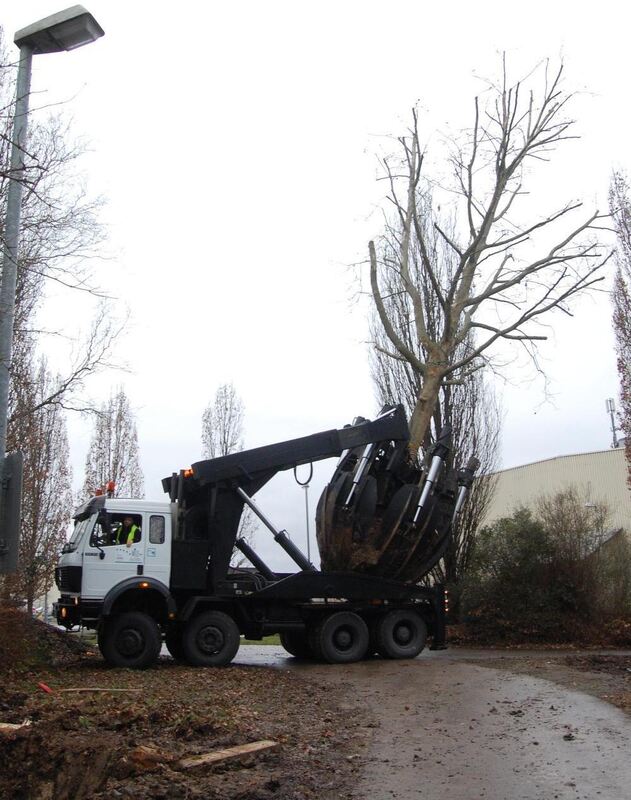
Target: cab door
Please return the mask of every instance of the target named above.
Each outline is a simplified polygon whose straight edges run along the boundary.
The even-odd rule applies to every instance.
[[[144,526],[144,514],[137,513],[127,514],[116,514],[105,514],[100,518],[84,548],[83,565],[82,596],[86,599],[103,599],[111,588],[126,579],[144,574],[146,528]],[[117,541],[118,528],[125,516],[130,516],[139,531],[139,539],[128,546],[123,537],[121,542]]]
[[[169,588],[170,577],[171,527],[171,519],[170,514],[155,512],[147,512],[145,516],[145,529],[147,533],[145,548],[144,575],[149,578],[154,578]]]

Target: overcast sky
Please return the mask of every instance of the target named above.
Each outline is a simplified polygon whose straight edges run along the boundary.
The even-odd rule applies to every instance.
[[[131,322],[118,353],[131,372],[106,374],[89,386],[92,397],[103,397],[122,382],[137,413],[147,497],[162,499],[159,478],[200,458],[200,417],[219,384],[232,380],[246,405],[246,444],[255,446],[342,425],[358,414],[369,416],[376,410],[368,366],[365,306],[354,301],[357,286],[348,265],[366,257],[368,240],[379,233],[382,184],[376,183],[376,153],[388,147],[386,136],[404,131],[412,104],[419,101],[430,161],[444,132],[470,124],[473,96],[483,88],[480,78],[497,76],[502,50],[519,76],[544,57],[565,60],[566,86],[579,92],[572,109],[581,137],[543,169],[538,185],[546,202],[581,198],[588,209],[605,207],[611,168],[630,166],[628,13],[620,2],[530,2],[513,18],[505,2],[449,2],[439,8],[412,1],[366,2],[181,2],[92,0],[87,5],[107,33],[99,42],[71,53],[34,58],[33,106],[65,100],[77,134],[89,140],[91,153],[85,162],[90,190],[108,199],[102,218],[109,227],[108,260],[95,266],[100,284],[117,297],[119,310],[131,309]],[[542,382],[515,368],[496,386],[505,410],[502,455],[503,466],[610,446],[604,399],[618,395],[608,296],[601,294],[577,304],[574,319],[558,317],[540,353],[551,383],[547,400]],[[260,495],[272,517],[304,541],[304,492],[289,478]],[[51,292],[45,311],[46,322],[68,332],[88,322],[92,310],[84,297]],[[0,19],[11,42],[14,31],[64,7],[47,0],[4,0]],[[88,424],[76,418],[69,423],[76,484],[81,484],[90,431]],[[331,464],[318,468],[310,497],[313,508]]]

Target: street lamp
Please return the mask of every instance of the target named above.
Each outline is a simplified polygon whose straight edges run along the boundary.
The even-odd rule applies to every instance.
[[[16,90],[16,97],[4,236],[2,270],[2,281],[0,289],[0,528],[3,522],[3,494],[6,489],[3,478],[6,451],[9,381],[12,346],[22,191],[25,174],[25,157],[32,59],[32,55],[67,51],[90,43],[103,36],[104,32],[91,14],[82,6],[76,5],[45,18],[16,32],[14,40],[20,51]],[[0,540],[0,556],[3,544]]]
[[[297,484],[305,490],[305,503],[306,525],[307,560],[310,562],[310,536],[309,513],[309,502],[308,495],[311,481],[313,477],[313,464],[310,464],[310,471],[309,476],[306,481],[303,482],[298,479],[297,471],[297,467],[294,467],[294,477]]]

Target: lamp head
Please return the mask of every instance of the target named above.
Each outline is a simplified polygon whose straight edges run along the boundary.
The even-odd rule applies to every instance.
[[[104,35],[104,31],[92,15],[82,5],[75,5],[36,22],[16,32],[14,39],[15,44],[19,47],[28,46],[32,48],[34,54],[39,54],[60,52],[74,49],[90,43]]]

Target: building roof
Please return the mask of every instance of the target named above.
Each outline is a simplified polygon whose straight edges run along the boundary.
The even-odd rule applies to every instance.
[[[514,470],[519,470],[527,467],[565,459],[581,458],[585,457],[594,456],[598,454],[607,454],[620,452],[624,454],[624,447],[621,446],[617,448],[608,448],[608,449],[567,454],[551,457],[520,465],[504,468],[489,474],[496,475]]]

